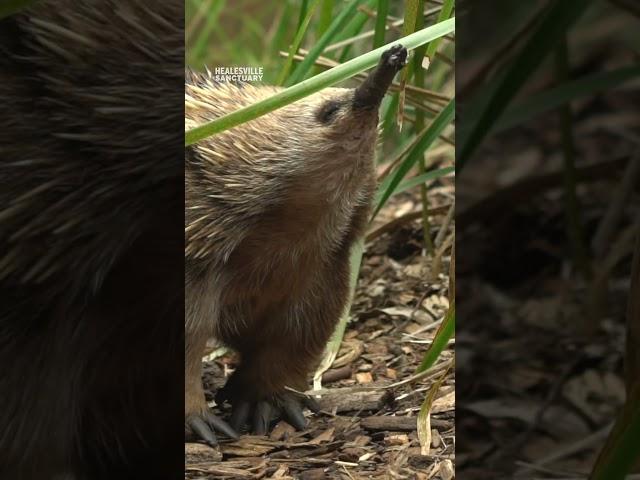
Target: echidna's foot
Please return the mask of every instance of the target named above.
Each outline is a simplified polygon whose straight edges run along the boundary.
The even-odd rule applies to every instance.
[[[239,438],[239,434],[226,422],[206,409],[204,412],[188,415],[185,419],[185,425],[190,431],[186,436],[191,440],[201,440],[213,447],[217,446],[218,442],[215,432],[218,431],[233,439]]]
[[[247,428],[255,435],[264,435],[268,433],[272,422],[282,419],[298,430],[304,430],[307,425],[303,412],[305,407],[314,412],[320,411],[320,407],[316,401],[307,396],[290,391],[286,391],[256,400],[243,396],[240,390],[225,387],[217,393],[216,402],[227,400],[232,406],[231,426],[241,432]]]

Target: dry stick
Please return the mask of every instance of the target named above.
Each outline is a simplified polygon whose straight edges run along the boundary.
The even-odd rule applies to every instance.
[[[440,52],[436,52],[435,55],[435,57],[439,59],[449,66],[453,67],[454,65],[454,61],[450,58],[444,54]]]
[[[447,370],[454,365],[455,359],[453,358],[448,361],[443,362],[419,373],[411,376],[406,379],[392,384],[382,388],[389,389],[396,388],[403,385],[411,383],[428,377],[432,379],[439,376],[443,370]]]
[[[417,426],[417,417],[397,416],[369,416],[361,419],[360,426],[365,429],[371,431],[404,431],[411,432],[416,430]],[[437,419],[431,419],[432,426],[437,427],[449,427],[452,425],[452,421]]]
[[[460,225],[467,225],[472,222],[481,221],[488,216],[495,217],[496,212],[503,211],[503,206],[507,204],[512,207],[516,204],[529,200],[542,192],[558,187],[562,185],[564,172],[558,171],[525,179],[514,183],[466,208],[457,215],[456,220]],[[624,168],[627,164],[630,155],[625,155],[615,159],[576,168],[576,180],[583,183],[588,182],[599,181],[618,174],[620,169]]]
[[[327,370],[322,376],[322,384],[328,384],[336,381],[350,378],[352,374],[352,365],[348,364],[340,368],[332,369]]]
[[[367,233],[365,241],[370,242],[383,234],[394,230],[399,226],[421,218],[422,214],[422,210],[410,212],[399,217]],[[451,207],[448,205],[441,206],[429,208],[428,215],[435,215],[444,213]]]
[[[451,205],[436,237],[434,243],[435,247],[439,247],[442,243],[448,230],[449,226],[452,222],[455,211],[455,200]]]
[[[614,190],[613,197],[605,214],[599,224],[593,239],[592,246],[595,258],[600,258],[608,248],[616,227],[619,223],[624,211],[627,201],[640,180],[640,150],[638,150],[629,161],[626,169],[623,175],[620,187]]]
[[[447,249],[452,246],[455,238],[455,229],[453,229],[442,245],[434,254],[431,271],[431,281],[436,282],[441,270],[442,258]],[[444,231],[442,228],[440,232]]]

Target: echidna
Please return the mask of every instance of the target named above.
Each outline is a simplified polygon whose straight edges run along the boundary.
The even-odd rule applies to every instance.
[[[184,190],[182,152],[183,138],[184,4],[176,0],[44,0],[0,23],[0,101],[2,108],[0,131],[0,438],[0,479],[50,479],[66,472],[78,479],[181,478],[183,470],[182,401],[183,354]]]
[[[217,397],[228,401],[234,406],[231,424],[236,431],[250,423],[254,433],[265,434],[272,418],[278,413],[299,430],[306,426],[299,397],[286,388],[306,391],[308,373],[321,353],[348,299],[349,255],[353,243],[364,231],[375,186],[373,155],[376,141],[379,105],[393,78],[406,62],[407,50],[399,44],[388,49],[362,85],[355,89],[329,88],[254,120],[204,140],[185,150],[186,205],[185,252],[186,272],[186,372],[185,427],[210,444],[216,444],[215,429],[236,435],[225,423],[208,411],[201,382],[201,356],[209,335],[240,352],[241,363]],[[190,128],[277,93],[279,88],[215,82],[210,74],[188,74],[185,89],[185,129]]]

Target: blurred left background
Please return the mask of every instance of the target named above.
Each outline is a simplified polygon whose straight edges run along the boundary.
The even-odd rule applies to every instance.
[[[0,9],[0,271],[0,479],[164,479],[183,478],[184,362],[183,319],[183,230],[184,226],[183,135],[184,5],[181,1],[46,0],[4,2]]]

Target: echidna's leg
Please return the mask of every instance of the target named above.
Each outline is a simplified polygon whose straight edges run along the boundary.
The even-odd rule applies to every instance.
[[[263,327],[248,331],[240,344],[241,363],[217,397],[221,400],[228,400],[233,406],[232,426],[240,429],[250,422],[255,434],[265,434],[272,416],[283,418],[296,428],[303,429],[306,423],[302,414],[302,407],[306,406],[313,410],[318,410],[307,398],[292,393],[286,386],[302,392],[307,389],[309,376],[320,357],[346,303],[348,294],[348,247],[336,257],[336,263],[327,264],[325,270],[316,270],[307,290],[296,298],[291,298],[279,307],[275,307],[256,322]]]
[[[202,355],[206,344],[207,336],[187,333],[185,345],[185,437],[195,436],[210,445],[215,446],[217,442],[215,431],[221,432],[232,438],[237,438],[238,434],[223,420],[213,414],[207,406],[202,385]]]

